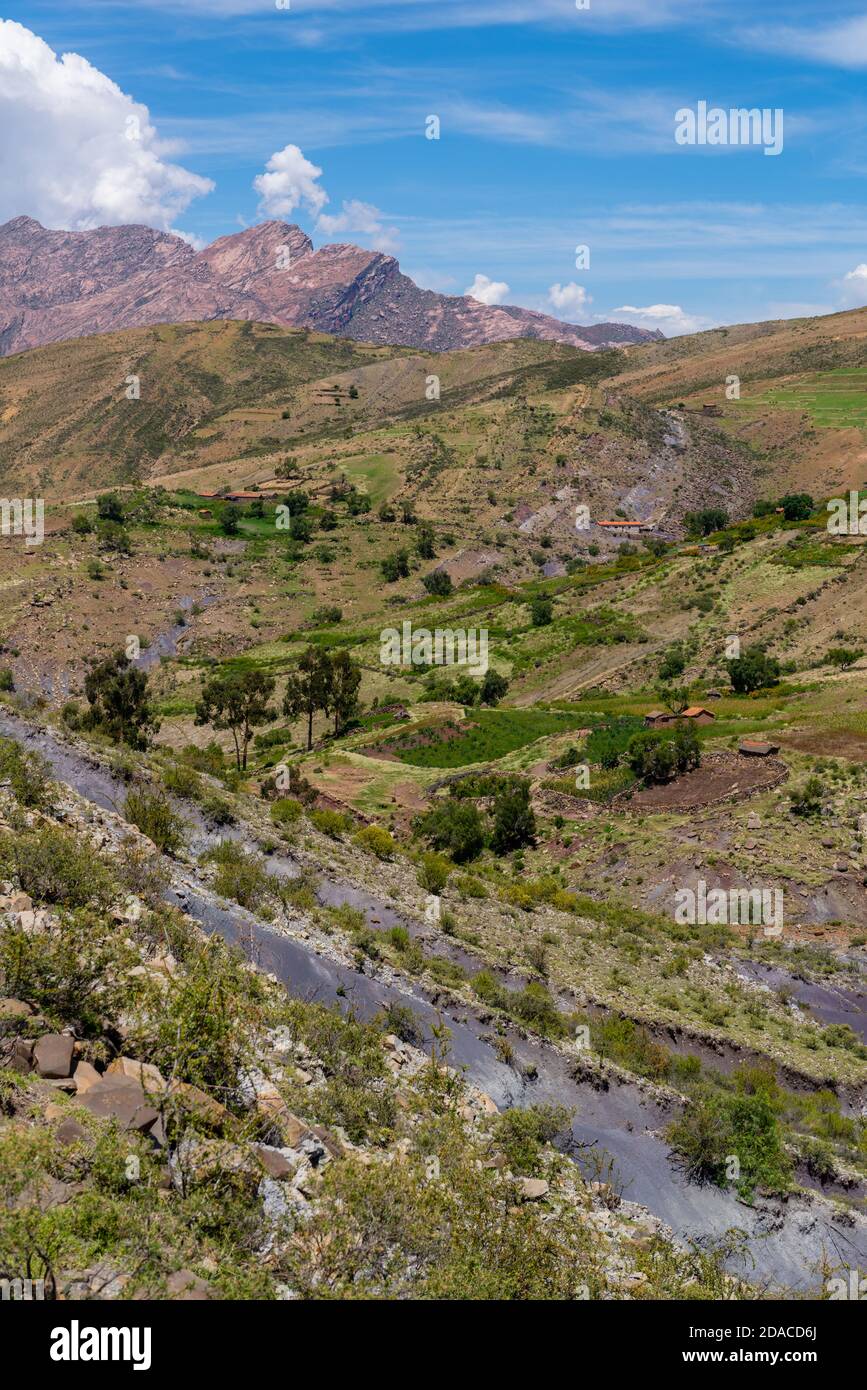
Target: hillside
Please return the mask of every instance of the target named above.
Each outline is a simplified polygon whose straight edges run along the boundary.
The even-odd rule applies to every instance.
[[[78,1126],[86,1195],[100,1180],[86,1146],[109,1142],[82,1112],[76,1076],[86,1062],[110,1091],[119,1072],[171,1100],[170,1074],[201,1093],[194,1122],[168,1106],[170,1164],[154,1136],[142,1136],[142,1162],[165,1187],[163,1255],[135,1271],[115,1242],[106,1251],[117,1277],[160,1297],[190,1278],[205,1296],[319,1296],[318,1231],[375,1245],[395,1163],[409,1164],[408,1221],[426,1203],[422,1155],[437,1156],[447,1173],[436,1211],[460,1208],[471,1170],[484,1173],[473,1208],[497,1240],[523,1252],[512,1219],[542,1260],[533,1290],[556,1295],[563,1264],[604,1297],[816,1295],[831,1272],[842,1231],[853,1261],[867,1256],[867,957],[866,539],[827,532],[822,454],[811,473],[812,440],[843,461],[843,438],[861,437],[861,387],[805,395],[810,374],[862,371],[859,319],[737,330],[745,392],[718,415],[714,373],[735,370],[724,335],[596,353],[524,338],[438,356],[239,320],[140,328],[41,348],[0,361],[4,491],[46,488],[46,543],[27,549],[12,535],[0,544],[1,945],[19,1074],[6,1109],[34,1181],[69,1180],[44,1135],[51,1124]],[[52,963],[84,865],[131,934],[119,958],[100,937],[77,937],[84,967],[105,960],[128,1007],[87,1020],[53,1111],[36,1049],[67,1026],[72,1004],[52,990]],[[402,1297],[410,1288],[461,1293],[464,1264],[413,1244],[399,1239],[394,1266],[357,1269],[341,1248],[324,1262],[330,1289]],[[131,646],[148,698],[147,738],[124,737],[93,700],[92,664]],[[385,660],[384,633],[484,633],[486,671]],[[242,1016],[222,1019],[205,1067],[170,1041],[218,967]],[[682,920],[677,899],[700,890],[778,895],[779,932],[755,920]],[[246,766],[208,696],[216,681],[260,681],[266,704],[251,724]],[[302,1212],[314,1238],[244,1245],[227,1164],[257,1220]],[[291,693],[310,661],[336,671],[341,660],[359,684],[346,708],[323,696],[309,718]],[[654,770],[638,753],[666,742],[645,716],[690,708],[702,717],[674,731],[690,744],[682,765]],[[278,982],[240,988],[237,961],[205,953],[199,929],[235,943]],[[460,1248],[494,1290],[523,1289],[512,1256],[489,1268],[463,1226]],[[94,1279],[98,1253],[61,1243],[61,1288]],[[809,410],[815,431],[790,465],[773,432]],[[761,655],[762,676],[741,690],[729,659],[732,639]],[[200,1181],[222,1194],[212,1237],[187,1197]],[[167,1024],[130,981],[168,973]],[[17,747],[41,755],[60,788],[37,793]],[[812,493],[791,519],[779,503],[796,482]],[[267,1115],[238,1070],[255,1056]],[[464,1087],[423,1060],[443,1047]],[[607,1232],[602,1266],[580,1252]],[[544,1245],[554,1217],[570,1248]],[[30,924],[29,973],[14,965]],[[190,1153],[190,1189],[170,1176]],[[711,509],[705,535],[689,530],[699,510]],[[799,333],[816,337],[794,371]],[[123,395],[127,375],[140,378],[140,398]],[[601,521],[643,521],[638,534]],[[229,1254],[214,1268],[213,1239]]]
[[[467,296],[448,296],[421,289],[401,271],[395,258],[343,243],[316,248],[299,227],[273,220],[222,238],[198,253],[179,237],[144,226],[101,227],[87,232],[49,231],[30,217],[19,217],[0,226],[0,352],[7,354],[53,342],[142,325],[228,318],[255,320],[309,328],[374,343],[402,344],[442,352],[520,336],[568,343],[587,350],[614,343],[646,341],[658,335],[615,322],[582,327],[515,306],[487,306]]]
[[[826,316],[731,326],[627,351],[629,363],[617,382],[628,395],[649,403],[683,404],[689,412],[713,409],[717,428],[750,450],[769,490],[804,489],[830,497],[867,481],[867,450],[863,431],[867,418],[867,309],[863,308]],[[738,377],[740,399],[727,398],[727,379]]]
[[[595,516],[612,510],[624,496],[640,517],[678,515],[704,490],[708,468],[716,475],[709,489],[733,506],[744,506],[755,493],[748,448],[701,420],[672,423],[666,413],[602,388],[603,380],[623,363],[616,349],[592,354],[565,345],[522,339],[444,354],[418,354],[406,349],[370,346],[311,332],[244,322],[168,325],[90,337],[0,359],[0,479],[8,489],[39,486],[51,500],[79,496],[99,485],[170,479],[207,490],[272,479],[290,452],[321,477],[338,464],[352,474],[369,466],[363,460],[389,458],[391,470],[418,499],[436,477],[441,519],[457,516],[471,499],[480,521],[492,521],[514,487],[513,506],[560,511],[563,540],[574,530],[574,501],[555,495],[573,488]],[[442,441],[435,468],[418,466],[419,429]],[[483,498],[498,473],[497,503],[490,511]]]

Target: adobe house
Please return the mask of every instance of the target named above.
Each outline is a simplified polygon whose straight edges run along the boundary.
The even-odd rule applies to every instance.
[[[614,532],[637,533],[643,530],[653,529],[644,522],[621,519],[619,520],[604,520],[596,523],[599,527]]]
[[[701,725],[709,724],[715,720],[715,715],[705,707],[701,706],[691,706],[684,710],[680,717],[687,719],[696,724]]]
[[[752,740],[742,740],[738,750],[741,755],[746,756],[750,756],[765,757],[779,753],[779,746],[768,741]]]
[[[645,727],[662,727],[682,719],[688,720],[695,724],[704,725],[714,721],[715,715],[709,710],[701,706],[691,706],[679,714],[669,712],[653,711],[644,716]]]

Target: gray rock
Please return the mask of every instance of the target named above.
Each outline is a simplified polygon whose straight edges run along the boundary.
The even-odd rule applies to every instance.
[[[50,1079],[69,1078],[72,1068],[74,1041],[72,1037],[62,1034],[48,1034],[38,1040],[34,1049],[34,1059],[35,1067],[40,1076]]]

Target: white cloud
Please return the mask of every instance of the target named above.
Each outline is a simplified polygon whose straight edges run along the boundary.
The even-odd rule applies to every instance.
[[[321,214],[316,225],[327,235],[332,236],[338,233],[348,233],[370,236],[373,249],[389,253],[399,249],[399,236],[397,228],[383,226],[381,211],[373,205],[355,199],[342,202],[342,213],[335,215]]]
[[[592,298],[583,287],[574,282],[570,282],[564,285],[557,283],[550,286],[548,293],[548,301],[558,313],[566,315],[582,313],[592,301]]]
[[[297,145],[287,144],[283,149],[272,154],[267,162],[265,171],[254,178],[253,187],[260,195],[259,210],[271,217],[281,218],[291,215],[302,203],[313,215],[318,215],[328,200],[328,193],[317,183],[323,171],[307,159]]]
[[[649,330],[659,329],[668,337],[683,335],[702,331],[712,326],[712,321],[701,316],[687,313],[679,305],[657,304],[645,307],[624,305],[601,317],[611,321],[628,323]]]
[[[143,223],[167,230],[192,200],[212,190],[212,182],[164,159],[171,147],[158,139],[147,108],[123,92],[112,80],[82,57],[70,52],[59,57],[42,39],[17,22],[0,20],[0,124],[4,133],[0,149],[0,221],[26,212],[51,227],[83,230],[104,224]]]
[[[852,270],[845,274],[839,286],[842,301],[849,307],[861,306],[867,304],[867,263],[860,263]]]
[[[489,306],[503,303],[510,290],[509,285],[505,282],[495,282],[485,275],[477,273],[472,284],[464,290],[464,295],[471,297],[484,304]]]
[[[206,240],[196,234],[188,232],[178,228],[170,228],[172,234],[186,242],[197,251],[202,250],[208,244]]]
[[[802,28],[787,26],[762,26],[745,31],[744,40],[753,46],[774,52],[781,52],[807,58],[813,61],[855,70],[867,67],[867,16],[859,16],[820,28],[814,22]]]

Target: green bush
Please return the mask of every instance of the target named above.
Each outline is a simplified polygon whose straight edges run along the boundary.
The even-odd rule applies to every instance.
[[[57,828],[49,827],[34,832],[7,838],[0,846],[4,872],[9,872],[35,901],[56,904],[72,908],[108,905],[117,892],[117,884],[109,868],[87,843],[79,842],[74,835]]]
[[[818,816],[821,812],[824,794],[824,789],[821,779],[815,775],[808,778],[806,782],[789,792],[789,796],[792,813],[800,817],[807,818]]]
[[[270,815],[273,822],[277,825],[288,825],[294,823],[301,817],[303,810],[301,802],[292,797],[282,797],[271,804]]]
[[[183,844],[183,822],[172,806],[170,801],[161,791],[141,786],[133,788],[128,794],[123,805],[123,816],[133,824],[163,852],[172,853]]]
[[[260,854],[246,852],[242,845],[232,840],[222,840],[219,845],[205,852],[201,857],[201,862],[217,864],[217,872],[214,885],[217,893],[224,897],[233,899],[246,908],[254,910],[278,896],[279,882],[266,870],[264,858]]]
[[[451,870],[451,866],[448,860],[433,852],[422,853],[418,869],[418,884],[429,893],[438,894],[446,887]]]
[[[533,1175],[538,1172],[543,1146],[551,1143],[558,1135],[569,1131],[573,1113],[565,1107],[549,1104],[542,1104],[525,1107],[508,1109],[497,1118],[494,1124],[494,1137],[508,1161],[510,1169],[517,1174]]]
[[[395,855],[397,847],[390,833],[383,828],[375,825],[367,825],[358,830],[354,837],[355,843],[365,850],[381,860],[391,860]]]
[[[180,796],[193,799],[198,799],[202,791],[202,785],[201,780],[197,774],[189,765],[181,764],[174,764],[164,770],[162,779],[165,790]]]
[[[9,783],[11,791],[21,806],[47,808],[51,798],[51,783],[48,777],[48,765],[38,753],[27,752],[15,741],[0,738],[0,779]]]
[[[447,852],[459,864],[478,857],[484,845],[484,826],[477,808],[470,802],[449,799],[420,818],[417,824],[421,834],[437,849]]]
[[[352,816],[328,809],[310,811],[310,821],[320,832],[334,839],[339,839],[342,834],[351,830],[355,824]]]

